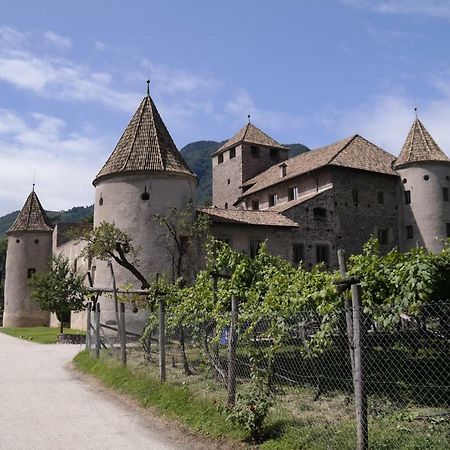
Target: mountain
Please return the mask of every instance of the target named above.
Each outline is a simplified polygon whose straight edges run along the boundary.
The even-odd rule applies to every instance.
[[[74,207],[66,211],[46,211],[47,214],[50,220],[53,224],[60,223],[68,223],[75,222],[90,221],[93,216],[93,205],[89,206]],[[20,211],[15,211],[4,216],[0,217],[0,237],[4,235],[14,222],[16,218]]]
[[[197,141],[187,145],[180,150],[184,158],[194,173],[196,173],[199,178],[199,183],[197,199],[197,204],[201,206],[211,204],[212,194],[212,183],[211,154],[215,152],[225,141],[220,142],[214,141]],[[284,145],[290,149],[289,157],[297,156],[299,154],[304,153],[310,150],[310,149],[301,143]]]

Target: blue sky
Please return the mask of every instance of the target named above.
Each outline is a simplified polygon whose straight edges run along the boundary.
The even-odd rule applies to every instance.
[[[0,1],[0,215],[21,207],[31,188],[35,169],[38,193],[45,208],[55,210],[93,203],[92,180],[110,153],[145,92],[145,80],[150,77],[152,95],[178,147],[196,140],[223,140],[235,133],[246,121],[247,113],[251,114],[253,122],[281,143],[301,142],[313,148],[328,144],[357,132],[393,154],[398,153],[414,118],[414,105],[419,107],[419,116],[445,152],[450,152],[450,0],[248,0],[208,1],[204,0],[52,1]]]

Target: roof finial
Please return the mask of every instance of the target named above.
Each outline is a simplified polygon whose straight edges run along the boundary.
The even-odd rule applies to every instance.
[[[418,108],[416,107],[414,108],[415,114],[416,119],[418,119],[418,113],[417,112]]]
[[[36,181],[36,170],[35,168],[33,174],[33,179],[32,190],[34,193]]]
[[[150,87],[149,89],[150,84],[150,80],[148,78],[146,82],[147,84],[147,93],[146,91],[147,96],[150,96]]]
[[[251,115],[249,114],[247,116],[249,125],[251,122],[250,117],[251,119]]]

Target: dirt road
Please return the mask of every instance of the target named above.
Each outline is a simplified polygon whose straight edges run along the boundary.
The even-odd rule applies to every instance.
[[[195,446],[181,435],[161,425],[161,421],[155,417],[154,423],[149,415],[116,400],[104,390],[93,384],[84,382],[77,373],[66,367],[81,347],[74,345],[41,345],[0,334],[0,450],[7,450],[48,450],[133,449],[172,450],[176,449],[205,448]]]

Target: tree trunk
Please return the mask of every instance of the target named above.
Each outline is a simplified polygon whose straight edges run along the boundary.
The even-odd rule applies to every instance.
[[[180,354],[182,361],[183,366],[185,375],[192,375],[192,372],[189,366],[188,358],[187,357],[185,347],[185,336],[184,329],[183,325],[180,324],[178,327],[178,332],[179,330],[178,336],[180,347]]]
[[[63,320],[61,320],[60,323],[60,334],[63,334]]]

